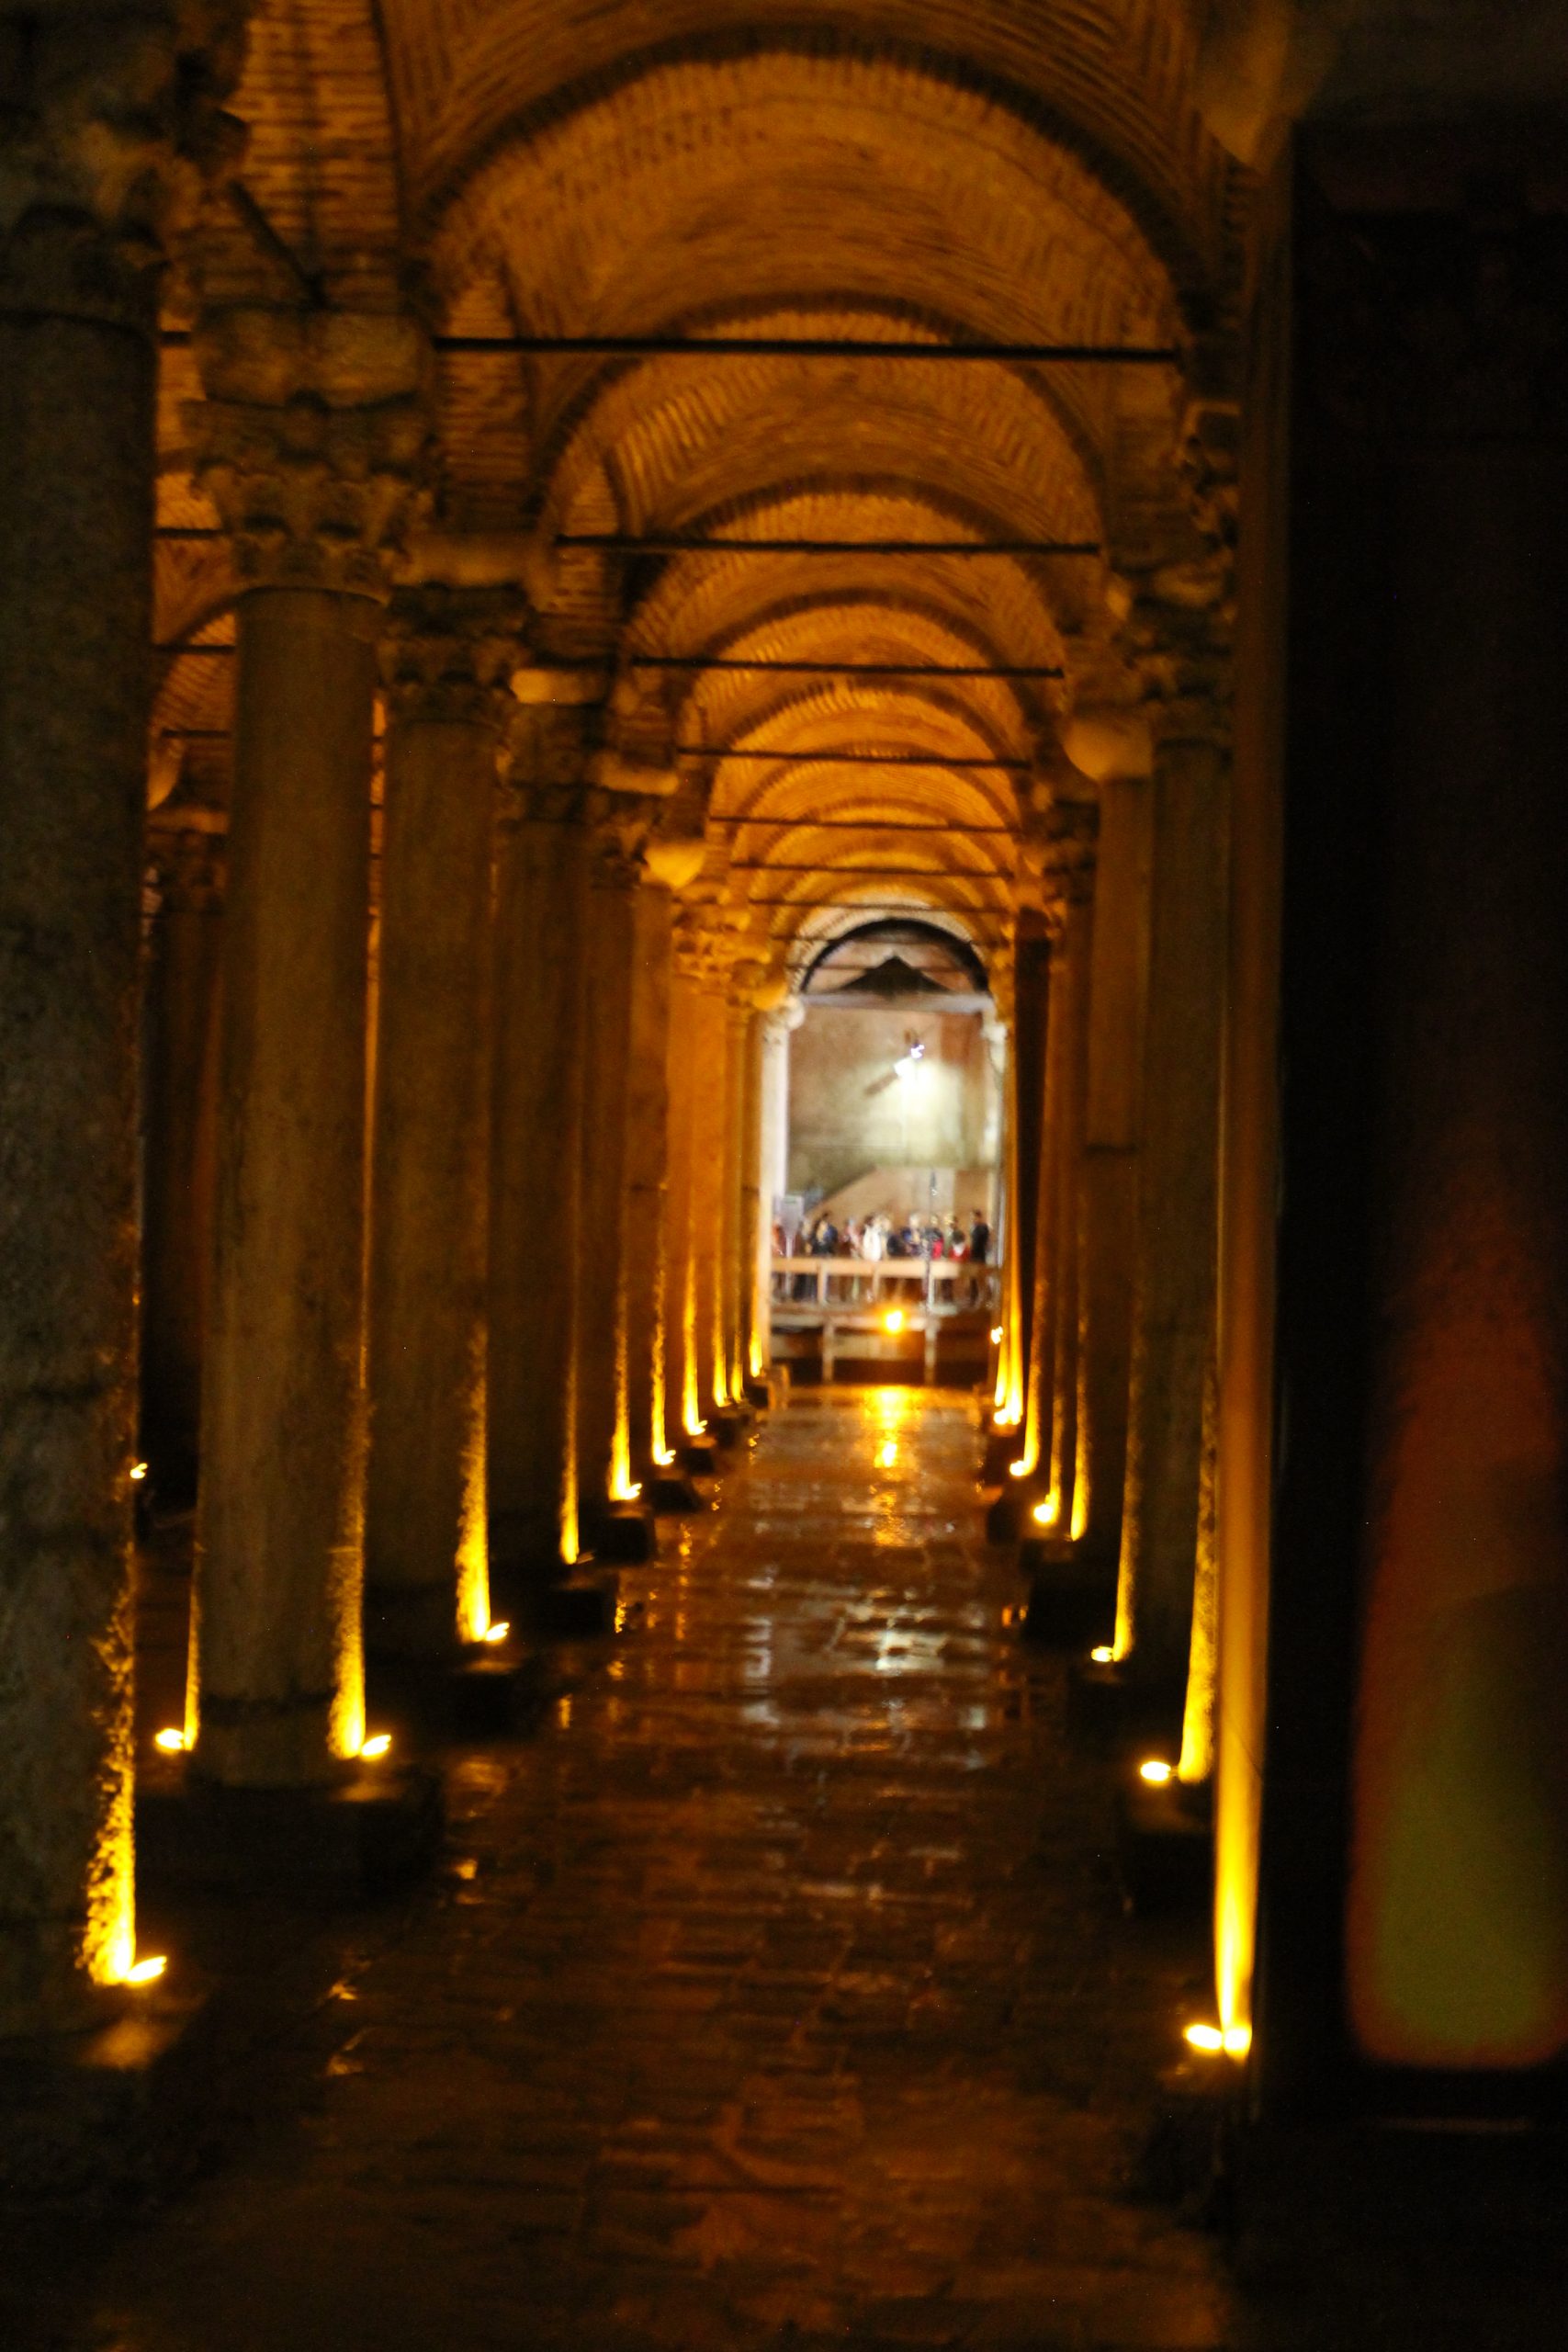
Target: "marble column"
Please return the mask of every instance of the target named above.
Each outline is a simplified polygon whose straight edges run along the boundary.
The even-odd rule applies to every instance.
[[[176,159],[151,128],[133,178],[123,171],[117,123],[134,103],[154,126],[177,78],[172,31],[141,27],[134,102],[120,82],[130,54],[112,7],[89,19],[49,14],[27,26],[28,69],[52,100],[9,145],[0,226],[0,1615],[4,1615],[5,1762],[0,1776],[0,2035],[82,2022],[133,1960],[130,1536],[136,1405],[138,988],[150,679],[157,306],[156,239]]]
[[[754,1164],[749,1170],[750,1115],[752,1086],[751,1039],[755,1014],[748,990],[747,967],[731,975],[725,1038],[726,1096],[720,1278],[722,1286],[720,1323],[728,1404],[733,1408],[744,1408],[750,1297],[756,1189]]]
[[[588,910],[585,939],[583,1105],[581,1120],[577,1415],[577,1473],[581,1507],[591,1521],[609,1502],[629,1499],[632,1483],[628,1438],[625,1245],[628,1145],[628,1091],[637,903],[648,815],[637,797],[596,791],[591,816]]]
[[[366,1636],[370,1650],[436,1661],[482,1639],[490,1622],[486,1464],[487,1310],[492,873],[497,775],[515,640],[512,603],[502,594],[429,586],[396,597],[381,645],[387,721],[373,1140],[368,1335],[370,1429],[366,1532]]]
[[[149,844],[159,891],[148,970],[148,1064],[143,1092],[145,1141],[141,1253],[141,1446],[161,1498],[183,1503],[195,1498],[216,1174],[216,1120],[226,841],[221,832],[159,828]]]
[[[491,1209],[489,1467],[492,1561],[526,1584],[555,1577],[579,1557],[575,1389],[583,1064],[584,946],[589,899],[584,776],[597,717],[592,706],[540,703],[522,710],[513,737],[512,787],[498,855]]]
[[[727,983],[723,967],[711,958],[695,999],[693,1049],[694,1069],[692,1250],[698,1396],[704,1420],[729,1404],[726,1346],[725,1301],[727,1130],[728,1102]]]
[[[627,1098],[627,1139],[625,1240],[626,1406],[631,1475],[635,1483],[647,1486],[672,1451],[669,1432],[679,1425],[669,1390],[667,1227],[670,1105],[669,1070],[673,909],[672,892],[651,862],[636,900]]]
[[[1072,876],[1065,916],[1056,1005],[1062,1041],[1061,1070],[1053,1147],[1058,1167],[1054,1250],[1055,1347],[1051,1428],[1044,1506],[1049,1515],[1046,1531],[1057,1539],[1079,1534],[1077,1487],[1080,1397],[1084,1363],[1084,1288],[1082,1273],[1085,1193],[1084,1141],[1088,1084],[1089,969],[1092,941],[1091,871],[1081,867]]]
[[[424,451],[425,345],[413,326],[394,318],[346,321],[334,314],[224,312],[203,322],[197,344],[209,399],[187,414],[200,481],[230,528],[241,581],[214,1275],[206,1383],[186,1733],[196,1775],[229,1786],[306,1789],[330,1781],[356,1756],[364,1736],[362,1605],[365,1474],[365,1114],[371,777],[377,639],[386,576]]]
[[[1011,1041],[1008,1108],[1010,1194],[1004,1246],[1008,1264],[1007,1396],[998,1413],[998,1426],[1017,1439],[1006,1446],[1010,1462],[1023,1459],[1023,1432],[1033,1351],[1036,1252],[1040,1212],[1052,943],[1044,919],[1036,909],[1023,909],[1019,915],[1010,977]]]
[[[1138,1261],[1115,1649],[1138,1681],[1180,1695],[1187,1674],[1198,1535],[1205,1388],[1217,1280],[1217,1193],[1220,1044],[1225,956],[1224,846],[1228,810],[1226,756],[1218,741],[1176,740],[1162,744],[1156,754],[1151,940],[1142,1149],[1139,1154]]]
[[[767,1380],[772,1362],[772,1288],[775,1204],[787,1190],[789,1037],[805,1015],[798,1000],[792,997],[776,1008],[762,1012],[758,1028],[758,1138],[759,1190],[756,1233],[755,1283],[751,1322],[753,1359],[758,1378]]]
[[[689,925],[681,922],[676,927],[671,973],[667,1068],[668,1095],[668,1145],[665,1230],[666,1297],[665,1372],[669,1443],[678,1452],[697,1436],[705,1419],[700,1396],[696,1324],[694,1161],[695,1118],[695,1066],[693,1047],[697,1016],[698,979]]]
[[[1111,776],[1101,781],[1089,991],[1089,1070],[1080,1282],[1084,1343],[1075,1524],[1079,1553],[1085,1561],[1114,1565],[1119,1555],[1126,1454],[1137,1211],[1137,1145],[1141,1126],[1144,1032],[1146,1010],[1153,787],[1143,778]]]

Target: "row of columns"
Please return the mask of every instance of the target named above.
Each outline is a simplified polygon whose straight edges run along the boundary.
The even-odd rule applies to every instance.
[[[1042,911],[1021,916],[1011,976],[1009,1170],[1012,1274],[987,1460],[1003,1483],[992,1532],[1023,1535],[1038,1596],[1092,1589],[1114,1605],[1113,1669],[1178,1719],[1189,1695],[1189,1764],[1206,1774],[1213,1696],[1212,1611],[1193,1604],[1201,1567],[1213,1563],[1201,1538],[1206,1464],[1212,1469],[1217,1183],[1225,905],[1225,761],[1216,742],[1168,729],[1161,741],[1138,713],[1084,715],[1069,741],[1096,795],[1055,801],[1038,855]]]
[[[163,862],[153,962],[156,1052],[138,1106],[155,356],[150,294],[128,284],[112,316],[95,315],[72,253],[33,255],[25,304],[0,302],[0,846],[4,1204],[0,1385],[9,1763],[0,1822],[0,2032],[30,2032],[95,2016],[135,1960],[130,1553],[137,1419],[139,1108],[160,1147],[147,1158],[145,1334],[178,1481],[187,1477],[198,1379],[200,1466],[185,1736],[187,1773],[209,1791],[319,1792],[351,1770],[366,1737],[366,1654],[449,1664],[491,1630],[492,1574],[523,1598],[575,1563],[601,1521],[682,1447],[742,1405],[754,1335],[761,1079],[758,973],[699,910],[676,912],[691,854],[649,840],[658,796],[606,790],[596,778],[603,681],[527,672],[513,592],[389,584],[423,458],[423,345],[399,319],[220,316],[197,334],[209,396],[188,419],[199,474],[227,526],[238,581],[233,791],[225,880],[188,845]],[[387,713],[377,952],[371,958],[377,696]]]

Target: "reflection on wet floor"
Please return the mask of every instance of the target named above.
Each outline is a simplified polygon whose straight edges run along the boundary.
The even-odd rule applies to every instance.
[[[662,1557],[625,1579],[626,1633],[562,1692],[536,1736],[450,1758],[451,1855],[440,1884],[401,1912],[325,1936],[320,2004],[274,2098],[215,2177],[127,2236],[56,2342],[69,2352],[430,2352],[506,2346],[612,2352],[750,2352],[750,2346],[1202,2347],[1226,2341],[1227,2292],[1214,2246],[1124,2190],[1152,2081],[1198,1988],[1193,1952],[1123,1920],[1106,1860],[1104,1773],[1062,1744],[1058,1668],[1023,1659],[1009,1624],[1012,1572],[978,1542],[973,1408],[953,1396],[896,1389],[801,1396],[726,1476],[725,1509],[668,1530]]]

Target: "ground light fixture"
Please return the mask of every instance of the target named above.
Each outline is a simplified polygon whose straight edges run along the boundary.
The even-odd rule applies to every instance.
[[[1009,1464],[1009,1476],[1015,1478],[1022,1478],[1028,1475],[1029,1465],[1024,1460],[1018,1460]]]
[[[154,1735],[153,1744],[160,1751],[171,1754],[184,1751],[186,1746],[186,1734],[176,1727],[164,1727]]]
[[[1004,1329],[1000,1326],[991,1328],[990,1339],[992,1345],[1000,1345],[1004,1336]]]
[[[129,1985],[141,1987],[156,1982],[166,1973],[168,1963],[167,1955],[151,1955],[134,1962],[127,1971],[123,1982]]]
[[[1115,1663],[1115,1651],[1111,1645],[1102,1645],[1093,1648],[1090,1653],[1090,1659],[1093,1664],[1103,1666]]]
[[[884,1317],[884,1329],[890,1334],[897,1334],[903,1330],[905,1324],[905,1317],[902,1310],[895,1308],[887,1311]]]
[[[510,1634],[511,1628],[509,1621],[497,1621],[488,1626],[482,1637],[485,1644],[497,1645],[505,1641]]]
[[[1141,1763],[1138,1769],[1140,1778],[1145,1782],[1155,1786],[1166,1786],[1174,1779],[1175,1769],[1168,1761],[1157,1758],[1149,1758]]]
[[[1058,1515],[1057,1505],[1048,1498],[1035,1506],[1032,1514],[1033,1521],[1042,1527],[1049,1527],[1055,1523]]]
[[[361,1759],[373,1761],[385,1758],[389,1752],[391,1746],[391,1736],[386,1732],[369,1736],[361,1744],[358,1753]]]
[[[144,1461],[140,1461],[132,1464],[130,1473],[130,1481],[139,1483],[145,1480],[149,1472],[149,1464]]]
[[[1190,2048],[1205,2055],[1224,2055],[1238,2061],[1248,2055],[1252,2039],[1250,2026],[1238,2024],[1223,2029],[1215,2024],[1199,2022],[1185,2028],[1184,2038]]]

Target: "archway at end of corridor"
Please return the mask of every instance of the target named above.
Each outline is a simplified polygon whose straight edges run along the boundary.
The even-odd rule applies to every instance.
[[[998,1295],[999,1174],[1004,1038],[982,958],[959,929],[900,910],[857,922],[815,948],[779,1027],[779,1065],[762,1144],[761,1195],[771,1213],[771,1313],[773,1358],[796,1384],[976,1386],[991,1373]]]

